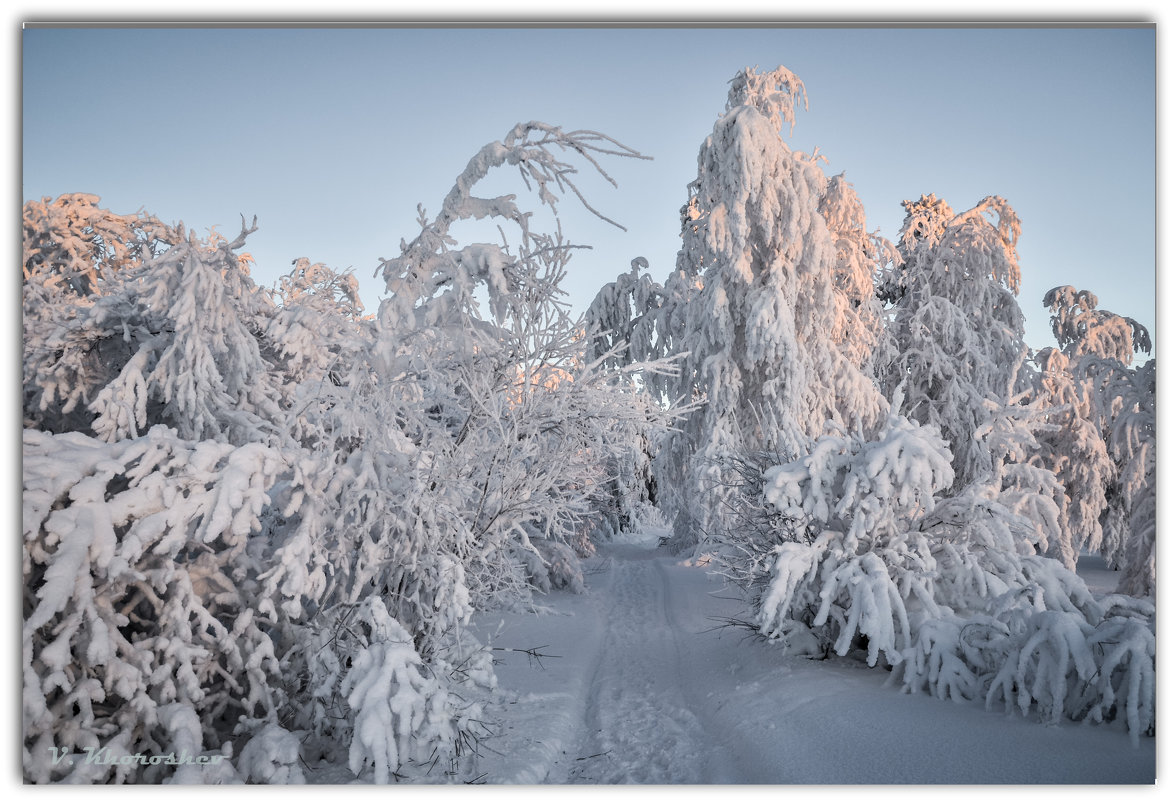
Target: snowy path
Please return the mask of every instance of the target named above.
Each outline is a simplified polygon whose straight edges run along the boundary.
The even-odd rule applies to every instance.
[[[1155,776],[1155,741],[1148,737],[1135,749],[1119,728],[1066,725],[1047,727],[1017,715],[920,696],[908,696],[884,684],[888,674],[851,659],[816,661],[784,658],[768,644],[732,629],[713,630],[714,619],[745,614],[744,606],[704,569],[638,545],[611,545],[592,561],[587,595],[552,594],[544,615],[514,613],[483,616],[477,623],[482,636],[506,647],[535,647],[556,657],[537,664],[520,654],[507,654],[497,669],[503,700],[493,713],[499,723],[497,735],[488,739],[476,771],[489,784],[1056,784],[1153,783]]]
[[[664,562],[645,551],[628,560],[614,561],[608,573],[609,587],[599,589],[604,598],[602,620],[605,634],[587,697],[586,734],[569,773],[570,783],[724,783],[734,778],[721,773],[731,760],[724,747],[713,739],[712,728],[699,718],[693,696],[704,677],[695,675],[686,638],[692,639],[674,618]]]

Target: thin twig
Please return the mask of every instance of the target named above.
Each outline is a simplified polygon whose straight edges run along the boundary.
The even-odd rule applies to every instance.
[[[544,645],[525,649],[492,646],[489,650],[504,652],[521,653],[525,654],[530,658],[531,662],[536,662],[538,666],[544,668],[540,660],[547,658],[561,658],[561,655],[542,653],[539,649],[549,647]]]

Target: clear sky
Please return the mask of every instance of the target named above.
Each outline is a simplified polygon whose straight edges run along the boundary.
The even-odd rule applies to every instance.
[[[1053,344],[1041,296],[1052,286],[1068,284],[1097,293],[1103,308],[1134,317],[1152,330],[1155,322],[1155,34],[1153,28],[478,28],[146,29],[52,27],[23,31],[23,199],[83,191],[101,196],[104,206],[122,214],[144,209],[167,221],[234,236],[242,213],[260,223],[246,248],[256,258],[255,279],[269,285],[300,255],[358,275],[368,310],[376,309],[382,283],[371,277],[380,257],[396,256],[400,239],[415,236],[417,203],[434,213],[466,161],[485,143],[502,138],[515,123],[532,119],[609,134],[655,160],[606,162],[619,189],[583,176],[587,198],[629,230],[624,233],[581,213],[572,197],[562,204],[564,234],[594,248],[575,255],[567,288],[580,311],[599,288],[642,254],[659,281],[672,269],[679,242],[679,211],[696,171],[696,154],[724,105],[728,81],[740,67],[785,65],[805,81],[810,102],[789,139],[793,148],[824,153],[828,175],[844,171],[864,201],[870,227],[894,239],[903,220],[902,200],[933,192],[961,212],[992,193],[1005,197],[1021,216],[1022,306],[1027,316],[1027,341],[1036,348]],[[522,183],[505,173],[491,188],[525,195]]]

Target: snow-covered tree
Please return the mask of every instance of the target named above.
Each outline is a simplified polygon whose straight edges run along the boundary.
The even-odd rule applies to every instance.
[[[1098,297],[1087,290],[1076,291],[1073,286],[1066,285],[1053,288],[1044,295],[1043,303],[1051,312],[1052,330],[1061,350],[1073,361],[1087,355],[1118,361],[1125,365],[1130,365],[1136,352],[1150,353],[1152,348],[1151,340],[1147,329],[1132,318],[1121,316],[1098,308]]]
[[[359,297],[357,279],[350,273],[339,274],[319,262],[312,264],[305,257],[294,261],[292,271],[281,279],[274,295],[282,313],[274,315],[263,336],[266,344],[285,360],[284,369],[292,380],[301,381],[316,377],[324,378],[337,385],[341,384],[357,354],[353,350],[355,341],[365,340],[363,306]]]
[[[204,243],[192,235],[172,244],[167,251],[120,270],[116,279],[104,282],[102,294],[91,302],[63,310],[61,319],[45,318],[26,328],[24,345],[25,421],[48,431],[92,430],[107,441],[135,436],[162,422],[186,437],[227,439],[239,443],[273,437],[282,416],[283,385],[262,353],[258,335],[274,312],[273,302],[254,285],[238,252],[250,230],[245,228],[232,243],[218,237]]]
[[[471,685],[493,686],[491,659],[465,629],[475,604],[524,601],[532,590],[584,586],[573,547],[589,550],[585,518],[634,441],[662,429],[671,416],[635,389],[641,365],[606,370],[559,295],[571,249],[558,235],[534,231],[512,197],[478,200],[469,191],[492,165],[515,164],[551,205],[557,188],[574,191],[573,167],[551,155],[557,147],[583,155],[628,151],[598,135],[532,123],[481,151],[458,180],[439,217],[384,268],[391,290],[376,319],[364,318],[353,279],[302,259],[272,293],[253,284],[240,253],[248,228],[233,242],[185,235],[97,274],[79,302],[44,302],[46,293],[25,292],[42,323],[25,342],[25,772],[31,780],[138,781],[299,780],[291,746],[306,760],[348,749],[353,769],[383,781],[413,758],[459,756],[478,723]],[[230,756],[234,742],[248,740],[234,768],[213,773],[134,763],[86,763],[84,772],[53,754],[92,746],[119,755],[181,748]],[[488,216],[513,226],[517,245],[455,245],[451,223]],[[85,250],[56,272],[87,276],[94,256]],[[487,319],[477,309],[482,289],[490,301]]]
[[[609,370],[614,353],[592,354],[581,322],[570,315],[559,287],[574,248],[559,236],[535,231],[513,197],[479,198],[473,194],[478,181],[494,167],[516,164],[544,202],[555,208],[559,189],[575,193],[572,167],[553,156],[558,149],[579,153],[598,169],[595,154],[636,155],[633,151],[594,132],[565,132],[539,122],[516,126],[502,141],[486,146],[468,163],[434,221],[421,215],[421,234],[401,247],[402,255],[382,264],[391,293],[378,312],[384,375],[414,374],[428,414],[444,422],[444,443],[429,446],[452,466],[445,473],[470,482],[475,536],[482,559],[525,560],[533,568],[542,564],[540,549],[582,540],[585,512],[600,498],[637,441],[668,419],[629,376],[654,376],[666,368],[661,360]],[[516,243],[457,245],[450,232],[455,224],[481,218],[505,225]],[[491,576],[497,582],[507,573],[501,564],[488,569],[483,565],[467,565],[470,577]],[[488,315],[481,315],[479,291],[488,297]],[[484,592],[493,592],[492,583],[469,579]]]
[[[100,198],[94,195],[75,193],[24,203],[22,218],[23,265],[26,293],[32,288],[49,289],[78,296],[103,294],[103,283],[119,270],[135,266],[183,239],[182,233],[143,212],[131,215],[120,215],[98,206]]]
[[[631,260],[631,270],[605,285],[599,290],[586,312],[585,324],[592,337],[592,357],[605,359],[604,366],[619,369],[631,363],[653,361],[670,356],[675,349],[662,316],[668,296],[664,288],[647,274],[648,262],[642,257]],[[666,385],[654,385],[648,388],[655,394],[663,395],[668,391]]]
[[[835,344],[846,356],[846,365],[842,368],[851,380],[856,378],[855,369],[870,379],[875,380],[878,366],[890,358],[892,345],[885,327],[884,311],[876,290],[876,277],[892,270],[900,261],[900,255],[893,244],[876,233],[867,232],[864,206],[843,173],[830,177],[818,207],[835,241],[837,258],[834,276],[836,291],[834,295],[839,323],[834,333],[837,338]]]
[[[905,204],[907,214],[897,253],[867,239],[857,202],[842,179],[826,181],[813,158],[792,153],[764,131],[764,114],[775,113],[790,123],[802,83],[782,71],[735,80],[729,107],[703,150],[685,224],[682,258],[700,266],[683,338],[690,352],[683,375],[708,401],[677,440],[691,445],[693,497],[704,482],[721,489],[704,499],[739,517],[737,532],[719,558],[727,574],[750,591],[762,632],[801,652],[862,650],[871,665],[884,658],[907,689],[1039,710],[1045,718],[1105,719],[1126,715],[1133,737],[1152,729],[1153,609],[1130,601],[1097,601],[1068,566],[1039,552],[1053,552],[1074,566],[1074,553],[1060,521],[1066,500],[1058,476],[1039,461],[1053,408],[1032,394],[1017,293],[1019,218],[1004,200],[993,196],[960,215],[932,195]],[[879,331],[880,312],[869,293],[876,268],[884,268],[875,292],[891,304],[889,332]],[[874,365],[892,404],[889,412],[870,381]],[[1127,630],[1127,645],[1108,654],[1102,643]],[[688,525],[704,524],[720,512],[700,508]]]
[[[591,358],[600,359],[606,369],[622,372],[633,363],[662,361],[680,358],[669,316],[683,305],[646,272],[648,265],[646,258],[632,259],[630,272],[622,274],[599,290],[586,312],[585,324],[592,343]],[[611,466],[607,501],[598,510],[601,517],[599,525],[604,536],[638,528],[644,520],[660,516],[657,510],[659,488],[653,468],[653,457],[661,444],[638,432],[631,432],[639,447],[629,449],[624,458]],[[639,376],[640,386],[658,403],[667,407],[675,402],[670,393],[679,391],[680,384],[676,370],[644,371]]]
[[[891,329],[897,357],[884,369],[884,387],[889,397],[902,387],[905,413],[915,420],[937,426],[954,452],[954,489],[987,477],[994,470],[988,455],[973,436],[989,419],[987,400],[1003,406],[1022,388],[1007,379],[1026,352],[1022,313],[1015,299],[1021,279],[1015,244],[1020,232],[1019,218],[1002,197],[988,197],[972,209],[956,215],[945,201],[929,195],[903,204],[907,212],[898,243],[902,262],[885,286],[885,296],[894,301]]]
[[[1047,292],[1043,303],[1052,311],[1052,328],[1060,347],[1044,349],[1036,358],[1041,367],[1038,395],[1052,406],[1050,430],[1043,437],[1046,447],[1040,461],[1056,474],[1066,489],[1067,504],[1064,522],[1072,537],[1076,553],[1084,549],[1103,553],[1112,566],[1123,569],[1122,590],[1140,595],[1151,594],[1156,586],[1153,553],[1155,530],[1155,359],[1138,368],[1129,367],[1135,353],[1152,351],[1148,331],[1136,321],[1098,308],[1098,298],[1088,291],[1062,285]]]
[[[1072,555],[1076,557],[1085,550],[1099,552],[1103,546],[1102,519],[1108,507],[1108,493],[1116,475],[1116,469],[1098,419],[1096,402],[1088,382],[1076,381],[1069,358],[1060,350],[1046,347],[1034,356],[1039,368],[1037,395],[1049,406],[1047,428],[1039,437],[1042,447],[1038,455],[1038,462],[1053,471],[1064,489],[1064,502],[1061,507],[1063,529],[1069,537]]]
[[[1112,410],[1100,418],[1110,420],[1107,436],[1108,447],[1116,468],[1116,479],[1109,489],[1101,550],[1112,565],[1123,570],[1119,591],[1140,596],[1155,596],[1156,584],[1155,539],[1156,533],[1156,360],[1152,359],[1136,369],[1121,369],[1120,363],[1084,359],[1076,376],[1092,381],[1094,393]]]
[[[682,244],[676,274],[697,288],[687,290],[683,330],[676,338],[680,352],[686,351],[680,395],[705,401],[688,419],[681,434],[666,443],[663,457],[677,480],[665,482],[685,487],[686,501],[677,518],[677,536],[686,545],[702,532],[718,532],[722,509],[736,490],[729,458],[760,451],[797,455],[830,424],[852,431],[870,430],[883,418],[885,403],[863,371],[876,329],[871,293],[859,291],[862,262],[847,252],[863,221],[850,202],[849,188],[842,180],[830,185],[814,157],[791,150],[780,133],[781,124],[793,125],[798,104],[806,102],[804,85],[794,74],[782,67],[769,73],[746,68],[733,79],[726,108],[698,155],[698,172],[682,215]]]
[[[879,438],[828,436],[818,439],[807,456],[767,471],[764,496],[775,508],[784,540],[755,563],[757,622],[763,634],[797,653],[860,651],[872,666],[883,658],[906,690],[961,700],[1005,701],[1007,709],[1036,710],[1045,721],[1125,718],[1133,740],[1153,729],[1155,646],[1152,604],[1116,596],[1097,601],[1080,578],[1057,560],[1035,554],[1027,539],[1035,528],[1034,511],[1007,504],[996,484],[971,484],[954,493],[949,449],[934,428],[893,415]]]

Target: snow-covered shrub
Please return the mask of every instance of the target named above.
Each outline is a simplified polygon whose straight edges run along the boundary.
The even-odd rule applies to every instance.
[[[300,742],[295,734],[274,724],[269,724],[257,731],[241,751],[238,762],[239,770],[248,783],[268,784],[305,784],[305,777],[299,764],[300,752]]]
[[[1008,705],[1015,697],[1021,711],[1027,714],[1032,704],[1036,704],[1044,722],[1055,723],[1062,719],[1070,682],[1087,682],[1095,672],[1095,665],[1087,642],[1090,626],[1075,616],[1053,609],[1031,614],[1007,660],[993,678],[987,697],[988,703],[1002,693]]]
[[[496,684],[489,653],[474,640],[454,630],[444,642],[432,642],[433,653],[425,659],[416,644],[417,638],[392,616],[381,598],[372,594],[359,603],[336,606],[314,617],[287,662],[290,673],[296,670],[305,702],[289,712],[288,725],[296,725],[305,733],[302,754],[308,760],[334,758],[341,749],[348,753],[348,764],[357,776],[366,773],[382,784],[411,760],[426,762],[440,759],[455,762],[479,725],[480,704],[470,699],[477,689],[492,689]]]
[[[579,594],[585,592],[585,583],[581,561],[576,554],[568,545],[554,541],[537,539],[532,541],[546,567],[550,587],[567,590]]]
[[[756,591],[757,622],[763,635],[786,643],[800,643],[808,629],[828,648],[841,655],[865,646],[868,664],[876,665],[882,656],[906,690],[959,701],[1004,699],[1007,709],[1037,712],[1044,721],[1124,718],[1134,739],[1152,728],[1153,689],[1152,606],[1120,596],[1098,601],[1079,577],[1059,561],[1034,553],[1038,526],[1027,507],[994,476],[989,484],[969,484],[960,494],[946,495],[953,481],[948,450],[933,430],[894,415],[878,441],[829,435],[816,440],[808,456],[767,470],[764,497],[778,512],[777,538],[763,583],[758,563],[730,560],[726,571]]]
[[[221,746],[232,731],[223,721],[270,715],[281,703],[277,647],[263,621],[253,611],[256,568],[250,562],[268,492],[284,464],[280,453],[257,443],[238,447],[214,441],[190,442],[159,425],[140,438],[105,443],[78,433],[56,435],[32,430],[24,433],[24,606],[23,643],[25,774],[37,782],[61,779],[62,763],[54,763],[51,749],[120,748],[129,753],[156,754]],[[200,741],[174,743],[167,721],[180,713],[199,724]],[[90,781],[134,778],[134,772],[91,776]]]
[[[1005,660],[994,674],[984,676],[987,707],[1002,699],[1008,711],[1016,705],[1025,715],[1034,705],[1045,722],[1055,723],[1064,718],[1102,722],[1121,717],[1134,743],[1143,734],[1153,735],[1155,722],[1155,639],[1152,607],[1137,606],[1136,602],[1116,604],[1109,597],[1090,619],[1070,612],[1036,608],[1010,615],[1010,635],[995,643]]]
[[[931,549],[937,566],[932,588],[943,616],[927,622],[919,646],[896,672],[908,691],[924,690],[956,699],[984,699],[989,706],[1002,698],[1007,709],[1036,710],[1047,722],[1062,719],[1101,721],[1123,716],[1134,739],[1152,728],[1154,652],[1151,647],[1154,607],[1142,600],[1116,595],[1097,601],[1081,578],[1058,560],[1031,553],[1020,533],[1032,525],[1000,502],[998,494],[988,487],[979,493],[977,486],[939,503],[920,526],[932,535]],[[1123,646],[1105,650],[1105,641]],[[1125,635],[1118,642],[1113,633]]]
[[[926,535],[917,527],[921,517],[933,508],[936,494],[953,481],[946,448],[933,429],[920,427],[903,418],[893,416],[879,440],[870,442],[856,436],[826,436],[817,440],[808,456],[765,471],[765,499],[778,510],[785,524],[781,536],[800,530],[815,537],[811,543],[790,539],[775,546],[768,583],[757,601],[759,627],[768,638],[785,635],[788,620],[810,625],[838,654],[846,653],[861,634],[866,640],[868,663],[875,665],[881,652],[890,663],[897,663],[912,643],[920,619],[938,615],[931,582],[935,566]]]
[[[910,692],[927,692],[940,699],[949,698],[956,702],[972,700],[980,690],[981,679],[968,662],[965,637],[974,635],[974,626],[988,625],[981,621],[964,620],[952,615],[946,609],[941,617],[927,620],[919,627],[914,644],[904,652],[906,663],[902,672],[905,686]]]
[[[1141,732],[1152,734],[1155,728],[1155,636],[1151,606],[1143,616],[1137,617],[1124,610],[1125,614],[1112,614],[1112,608],[1087,640],[1096,664],[1095,680],[1067,704],[1071,715],[1076,719],[1087,718],[1095,722],[1109,720],[1122,713],[1126,716],[1126,725],[1135,738]]]
[[[371,597],[360,605],[348,628],[354,638],[348,659],[349,667],[342,679],[339,690],[353,714],[353,730],[349,750],[349,767],[358,776],[370,765],[377,783],[388,783],[391,774],[407,759],[426,759],[436,750],[451,752],[459,732],[454,700],[428,671],[412,642],[411,634],[389,614],[379,598]]]

